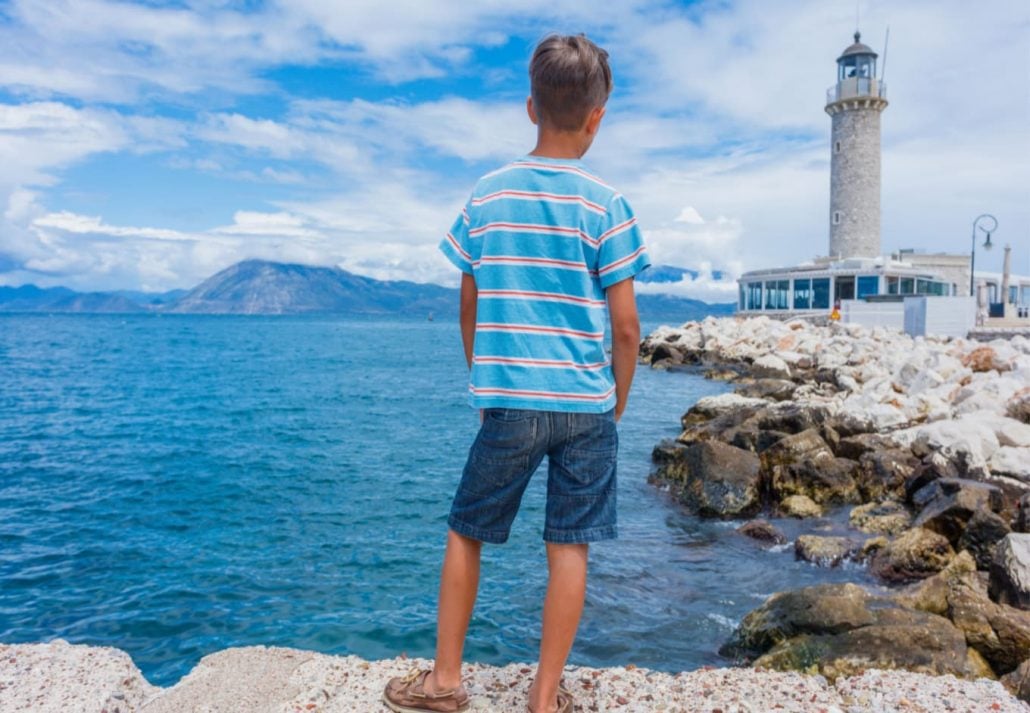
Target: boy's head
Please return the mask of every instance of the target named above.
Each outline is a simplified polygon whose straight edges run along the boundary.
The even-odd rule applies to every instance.
[[[532,104],[541,125],[559,131],[576,131],[582,128],[593,111],[604,107],[612,88],[612,79],[607,52],[596,45],[583,34],[567,36],[554,35],[545,38],[537,45],[529,65]]]

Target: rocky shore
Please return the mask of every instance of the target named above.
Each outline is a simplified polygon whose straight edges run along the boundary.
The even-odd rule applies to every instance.
[[[740,531],[761,546],[786,542],[782,533],[759,514],[805,518],[812,530],[794,539],[795,556],[818,566],[837,566],[848,560],[865,565],[888,589],[873,593],[853,584],[824,585],[776,594],[745,617],[721,653],[764,668],[817,672],[833,680],[871,669],[895,669],[976,678],[998,678],[1023,700],[1030,700],[1030,455],[1030,339],[1020,336],[985,343],[960,339],[911,338],[894,331],[839,324],[816,326],[801,320],[781,322],[762,317],[713,319],[657,330],[642,342],[641,359],[658,369],[703,369],[708,377],[734,382],[735,392],[701,399],[681,417],[682,435],[655,447],[653,480],[699,516],[742,520]],[[830,537],[819,533],[824,512],[849,507],[849,534]]]
[[[379,701],[385,681],[427,661],[400,658],[373,662],[294,649],[261,646],[229,649],[207,656],[175,686],[161,689],[148,683],[125,651],[104,647],[76,646],[60,640],[44,644],[0,645],[0,712],[9,713],[371,713],[387,710]],[[825,677],[750,668],[707,669],[677,674],[660,673],[630,666],[610,669],[567,668],[564,680],[576,698],[578,711],[644,713],[763,713],[774,710],[786,713],[912,713],[933,711],[1023,713],[1027,708],[994,680],[971,681],[899,671],[869,671],[857,676],[840,676],[832,684]],[[466,666],[465,680],[472,696],[472,712],[523,713],[533,669],[521,663],[501,668],[479,665]]]

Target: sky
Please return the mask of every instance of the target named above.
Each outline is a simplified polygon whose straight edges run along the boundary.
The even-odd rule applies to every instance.
[[[599,136],[584,161],[634,205],[654,262],[701,270],[697,280],[648,287],[713,301],[735,300],[735,286],[709,275],[798,263],[828,252],[830,120],[823,110],[826,90],[835,82],[836,60],[859,23],[864,41],[879,52],[890,104],[882,116],[882,248],[969,252],[974,217],[986,212],[998,217],[995,245],[1012,244],[1014,270],[1030,275],[1030,3],[1020,0],[730,0],[707,1],[625,0],[604,5],[568,0],[281,0],[198,0],[126,2],[107,0],[0,0],[0,284],[63,285],[82,290],[189,288],[240,259],[255,258],[339,267],[376,278],[457,285],[458,274],[436,248],[479,176],[532,149],[536,131],[526,116],[527,62],[537,41],[547,34],[584,32],[610,52],[615,86]],[[977,253],[977,267],[1000,271],[1002,250]]]

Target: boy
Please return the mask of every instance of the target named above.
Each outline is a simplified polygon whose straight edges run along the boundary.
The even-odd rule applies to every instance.
[[[460,321],[466,357],[470,368],[470,403],[480,410],[482,426],[470,452],[448,519],[449,533],[441,578],[435,667],[390,680],[383,697],[389,708],[399,712],[467,710],[469,702],[460,674],[463,645],[477,591],[482,542],[505,543],[526,485],[546,454],[549,465],[545,531],[549,578],[544,605],[540,659],[528,703],[531,713],[567,713],[574,709],[571,694],[560,685],[560,677],[576,634],[584,602],[589,542],[616,537],[616,423],[624,410],[635,368],[640,337],[632,277],[650,264],[637,223],[625,199],[587,171],[580,161],[597,134],[612,85],[607,53],[583,36],[550,36],[537,45],[530,64],[531,92],[526,108],[539,133],[532,153],[482,178],[440,248],[462,272]],[[612,360],[609,364],[604,348],[606,305],[612,329]]]

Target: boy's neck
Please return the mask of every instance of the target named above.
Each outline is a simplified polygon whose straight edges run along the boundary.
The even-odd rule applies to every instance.
[[[588,150],[592,142],[593,137],[582,131],[575,131],[561,132],[539,128],[536,146],[529,155],[540,157],[559,159],[580,159]]]

